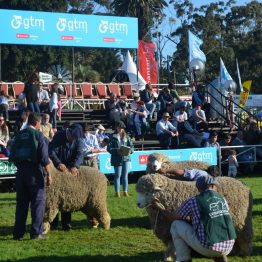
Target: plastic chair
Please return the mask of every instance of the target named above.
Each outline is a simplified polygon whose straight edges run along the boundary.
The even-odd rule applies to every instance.
[[[13,86],[14,97],[17,98],[18,98],[19,94],[24,91],[24,87],[25,87],[24,83],[13,83],[12,88]]]
[[[111,82],[113,83],[109,83],[108,86],[110,93],[114,93],[117,97],[125,99],[127,98],[126,96],[122,96],[121,94],[121,90],[119,84],[117,83]]]
[[[130,99],[131,98],[133,98],[132,86],[131,83],[127,82],[125,82],[121,85],[123,85],[123,92],[126,97]]]
[[[99,82],[100,83],[96,83],[95,86],[97,93],[99,97],[99,98],[103,99],[104,98],[109,98],[107,91],[107,87],[106,84]]]

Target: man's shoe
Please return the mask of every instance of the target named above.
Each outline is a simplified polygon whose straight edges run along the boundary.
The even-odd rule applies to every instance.
[[[214,260],[214,262],[227,262],[227,256],[223,255],[221,256],[223,257],[217,257],[213,258]]]
[[[72,228],[71,224],[67,224],[63,226],[62,225],[62,229],[65,231],[70,231]]]
[[[49,238],[45,236],[41,234],[41,235],[31,237],[31,240],[46,240]]]
[[[20,241],[24,238],[20,237],[13,236],[13,240]]]

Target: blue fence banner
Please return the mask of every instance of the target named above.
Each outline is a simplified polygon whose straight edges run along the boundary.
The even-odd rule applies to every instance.
[[[138,25],[137,18],[124,17],[91,15],[44,12],[9,10],[0,9],[0,44],[17,44],[40,45],[71,46],[116,48],[138,48]]]
[[[217,152],[216,148],[212,147],[205,148],[192,148],[188,149],[166,150],[142,151],[135,151],[131,156],[131,165],[130,172],[141,171],[146,171],[147,159],[150,154],[157,152],[161,153],[169,157],[171,161],[175,162],[182,161],[192,160],[205,162],[211,165],[217,165]],[[99,161],[100,171],[105,174],[110,174],[114,173],[114,170],[110,163],[111,154],[107,153],[100,153],[99,156]]]

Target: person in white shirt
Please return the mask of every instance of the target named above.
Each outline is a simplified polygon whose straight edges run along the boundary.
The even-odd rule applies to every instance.
[[[98,140],[97,139],[96,135],[90,133],[90,131],[91,127],[87,124],[85,124],[84,129],[84,136],[82,139],[82,148],[84,155],[84,165],[98,169],[97,154],[100,153],[100,149]]]
[[[179,110],[175,112],[174,117],[172,124],[177,127],[177,128],[179,131],[181,126],[182,127],[184,123],[184,122],[188,120],[188,117],[185,106],[180,106]]]
[[[238,160],[237,162],[236,151],[234,150],[229,150],[228,163],[228,175],[229,177],[233,177],[235,178],[237,174]]]
[[[40,82],[38,84],[38,89],[37,93],[39,106],[40,110],[40,112],[44,112],[44,111],[48,110],[49,101],[50,101],[48,92],[47,91],[43,89],[43,84],[44,83]]]
[[[177,129],[168,121],[170,116],[168,112],[164,112],[161,120],[157,122],[156,127],[156,131],[158,139],[163,148],[169,149],[170,147],[175,148],[178,146],[179,142],[178,135],[179,135]]]
[[[50,113],[50,117],[53,129],[56,130],[57,124],[56,118],[58,107],[58,84],[56,83],[52,86],[51,91],[51,96],[49,106]]]
[[[205,110],[204,112],[201,108],[201,104],[197,104],[192,113],[192,115],[195,121],[196,125],[196,127],[198,131],[202,129],[206,132],[208,132],[208,125],[206,119]]]

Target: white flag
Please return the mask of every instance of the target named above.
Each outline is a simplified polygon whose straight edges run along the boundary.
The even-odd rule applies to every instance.
[[[221,88],[223,88],[226,81],[228,80],[232,80],[232,78],[228,72],[226,68],[222,59],[220,57],[220,84]]]
[[[206,57],[204,53],[200,48],[200,47],[203,43],[203,41],[192,33],[193,32],[188,31],[189,50],[189,61],[190,63],[193,59],[198,58],[202,60],[204,62],[206,62]]]

